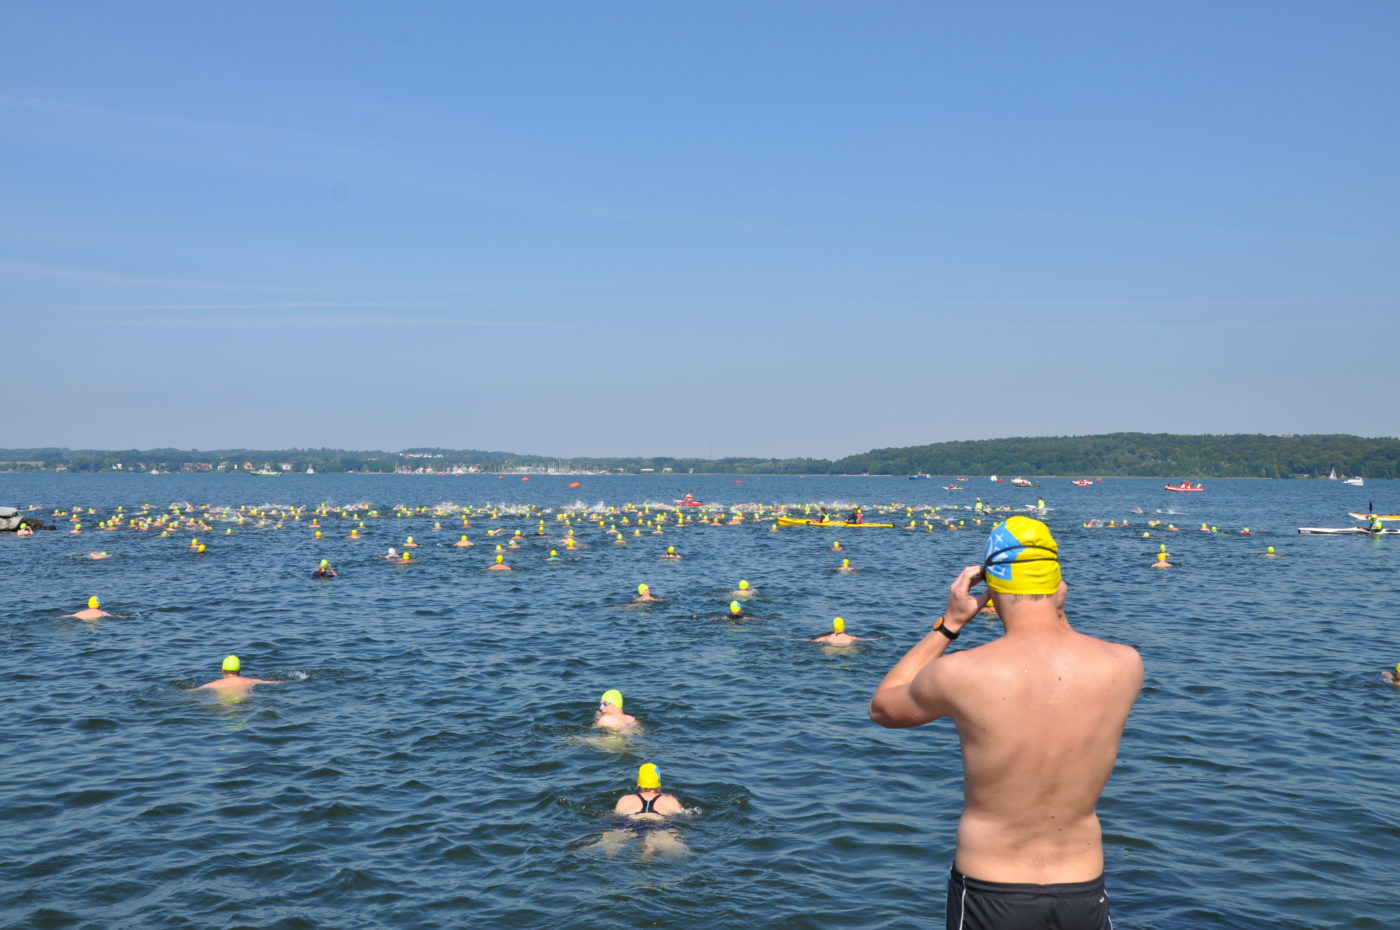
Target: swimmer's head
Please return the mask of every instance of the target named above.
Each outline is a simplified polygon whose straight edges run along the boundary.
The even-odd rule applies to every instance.
[[[836,617],[833,621],[833,633],[843,633],[845,629],[845,623],[844,619],[840,617]]]
[[[1275,554],[1275,548],[1272,546],[1267,546],[1267,554],[1271,555]]]
[[[621,692],[615,689],[609,689],[602,694],[600,698],[600,704],[617,706],[616,707],[622,710],[624,701]]]
[[[401,557],[402,561],[410,561],[410,554],[406,550]]]
[[[498,564],[502,564],[504,560],[504,556],[499,554],[495,558],[495,562]]]
[[[227,672],[238,673],[242,667],[239,658],[235,655],[227,655],[222,663],[222,671]]]
[[[749,582],[746,580],[741,580],[738,584],[738,590],[749,590]]]
[[[1038,520],[1021,516],[1015,516],[994,527],[987,540],[983,561],[985,578],[989,588],[996,593],[1022,595],[1048,595],[1058,591],[1062,578],[1058,557],[1058,545],[1045,524]]]
[[[667,550],[667,554],[674,554],[675,550],[675,546],[668,546]]]
[[[100,609],[100,603],[98,597],[94,595],[88,599],[87,604],[89,609]]]
[[[732,615],[737,615],[741,613],[742,609],[740,604],[736,599],[729,604],[729,613]]]
[[[649,590],[649,585],[642,583],[637,586],[637,590],[639,595],[646,595]]]
[[[329,563],[327,559],[321,559],[319,565],[320,569],[325,569],[329,567]]]
[[[850,567],[850,560],[847,558],[842,560],[842,567]]]
[[[640,766],[638,770],[637,781],[637,785],[640,789],[647,790],[652,790],[659,789],[661,785],[658,767],[654,764],[648,763]]]

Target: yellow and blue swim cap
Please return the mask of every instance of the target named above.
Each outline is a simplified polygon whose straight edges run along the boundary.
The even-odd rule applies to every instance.
[[[740,604],[737,600],[732,600],[729,605],[729,611],[731,615],[737,615],[742,612],[742,608]]]
[[[1056,593],[1061,582],[1061,572],[1058,557],[1058,546],[1045,523],[1028,517],[1014,516],[993,528],[988,538],[983,561],[987,584],[992,591],[1005,594],[1031,595]]]
[[[100,603],[98,597],[94,595],[89,598],[87,602],[88,608],[96,610],[100,608]]]
[[[240,671],[241,665],[239,658],[235,655],[229,655],[222,661],[222,670],[226,672],[232,672],[236,673]]]
[[[621,709],[623,706],[623,697],[620,691],[613,689],[609,689],[602,694],[600,698],[600,704],[611,704]]]
[[[640,766],[638,770],[637,781],[638,788],[645,790],[659,789],[661,785],[658,767],[654,764],[648,763]]]

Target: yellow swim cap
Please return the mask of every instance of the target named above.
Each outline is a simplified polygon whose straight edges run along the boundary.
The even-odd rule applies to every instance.
[[[556,550],[551,549],[549,554],[551,558],[556,557],[557,557],[557,550]]]
[[[637,590],[639,595],[645,595],[649,590],[649,586],[644,583],[638,585]]]
[[[604,692],[600,698],[600,704],[611,704],[621,709],[623,706],[623,697],[620,691],[615,689],[611,689]]]
[[[1267,553],[1270,554],[1274,554],[1275,550],[1273,546],[1268,546],[1267,549]]]
[[[318,529],[315,533],[315,538],[321,538],[322,536],[322,532]]]
[[[741,580],[738,585],[738,590],[748,590],[749,586],[749,582],[746,580]]]
[[[94,595],[88,599],[87,604],[89,609],[100,609],[100,603],[98,597]]]
[[[464,534],[460,536],[460,541],[466,541],[467,538],[465,534]]]
[[[740,603],[736,600],[730,602],[729,608],[730,614],[740,614],[742,609]]]
[[[637,786],[641,789],[646,790],[659,789],[661,785],[658,767],[654,764],[648,763],[640,766],[638,770],[637,781]]]
[[[241,664],[239,658],[235,655],[229,655],[222,661],[222,670],[226,672],[239,672],[241,668]]]
[[[849,567],[850,563],[848,557],[847,559],[843,559],[842,563],[842,567]]]
[[[992,591],[1007,594],[1052,594],[1058,590],[1061,580],[1057,544],[1045,523],[1028,517],[1015,516],[993,528],[988,538],[983,561],[987,584]]]
[[[840,617],[836,617],[833,621],[833,631],[836,633],[843,633],[845,629],[845,624],[844,619]]]
[[[495,558],[496,563],[499,564],[503,563],[505,556],[497,554]]]
[[[330,566],[327,559],[321,559],[320,562],[320,568],[324,569]]]
[[[668,554],[674,554],[675,550],[675,546],[668,546],[667,551]]]

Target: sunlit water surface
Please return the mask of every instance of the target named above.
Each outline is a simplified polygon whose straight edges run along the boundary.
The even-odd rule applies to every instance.
[[[864,706],[880,677],[940,614],[949,578],[981,552],[982,527],[966,532],[693,526],[612,546],[597,528],[575,525],[584,547],[563,552],[561,523],[508,557],[516,572],[489,573],[490,546],[453,550],[454,524],[389,516],[392,505],[666,503],[690,489],[709,502],[916,504],[1027,503],[1035,493],[979,480],[957,493],[936,482],[883,478],[580,478],[416,478],[385,476],[90,476],[0,475],[0,504],[133,510],[144,503],[339,505],[372,500],[384,514],[354,543],[344,521],[328,521],[321,541],[302,523],[206,534],[207,555],[191,555],[188,532],[166,538],[133,531],[0,535],[0,685],[5,713],[0,716],[0,925],[8,927],[938,927],[960,800],[960,756],[951,724],[888,732],[868,722]],[[1076,628],[1140,648],[1148,674],[1101,805],[1109,886],[1118,927],[1388,927],[1400,878],[1400,692],[1378,676],[1400,658],[1400,538],[1299,538],[1298,525],[1351,526],[1345,510],[1400,507],[1400,484],[1209,480],[1205,495],[1167,494],[1156,480],[1113,480],[1085,489],[1047,478],[1048,520],[1060,540]],[[635,840],[608,854],[594,844],[617,824],[609,810],[645,760],[659,763],[666,787],[693,810],[677,828],[689,853],[662,857]],[[247,674],[286,682],[230,704],[186,689],[215,677],[226,652],[241,655]],[[599,693],[618,687],[645,733],[606,740],[589,726]],[[838,614],[868,643],[837,652],[810,643]],[[716,622],[740,577],[756,588],[745,623]],[[93,593],[122,618],[92,624],[63,618]],[[392,566],[377,557],[413,534],[418,565]],[[667,601],[636,610],[624,608],[641,581]],[[533,522],[473,520],[474,542],[492,525],[533,532]],[[1150,518],[1173,519],[1184,532],[1140,537]],[[1131,520],[1132,530],[1083,530],[1090,517]],[[1175,570],[1147,568],[1161,540],[1174,552]],[[958,646],[985,641],[998,627],[980,620]],[[322,556],[341,573],[330,583],[309,577]],[[833,572],[844,555],[860,572]],[[668,544],[685,558],[659,559]]]

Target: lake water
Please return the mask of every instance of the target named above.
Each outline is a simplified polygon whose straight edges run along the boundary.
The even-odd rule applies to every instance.
[[[514,573],[489,573],[488,526],[533,532],[533,519],[472,520],[473,549],[453,549],[454,522],[391,515],[393,505],[614,505],[668,502],[690,489],[710,503],[970,504],[973,496],[1020,506],[1043,493],[1071,587],[1067,611],[1076,629],[1140,648],[1148,674],[1100,807],[1115,923],[1122,928],[1382,928],[1400,885],[1400,691],[1378,675],[1400,659],[1400,537],[1298,537],[1297,526],[1352,526],[1347,510],[1400,508],[1400,482],[1207,481],[1204,495],[1167,494],[1158,480],[1121,479],[1082,489],[1052,478],[1037,492],[976,480],[963,493],[904,478],[534,477],[0,475],[0,504],[95,508],[84,529],[118,506],[376,504],[362,542],[347,541],[348,521],[327,520],[323,540],[301,523],[200,533],[208,554],[192,555],[188,533],[95,532],[0,536],[0,696],[0,811],[0,925],[7,927],[288,927],[885,928],[940,926],[961,790],[957,735],[949,722],[892,732],[869,723],[864,707],[881,676],[941,612],[949,579],[981,554],[984,532],[688,526],[614,547],[596,526],[574,524],[583,547],[566,553],[560,524],[547,514],[549,536],[508,554]],[[692,813],[678,828],[689,854],[660,857],[633,840],[610,856],[593,845],[616,824],[609,810],[647,760]],[[241,655],[246,674],[285,681],[230,704],[186,689],[213,678],[225,653]],[[589,726],[600,692],[618,687],[645,733],[605,740]],[[868,643],[837,652],[810,643],[838,614]],[[1135,508],[1176,508],[1181,531],[1144,538]],[[745,623],[716,622],[740,577],[756,588]],[[91,623],[62,618],[94,594],[123,618]],[[393,566],[377,557],[413,534],[417,565]],[[623,610],[641,581],[667,602]],[[998,627],[979,619],[957,645],[984,642]],[[1133,530],[1083,530],[1090,517],[1132,521]],[[1149,569],[1158,542],[1167,542],[1177,569]],[[309,577],[322,556],[341,574],[327,583]],[[844,555],[860,573],[833,572]],[[684,559],[658,558],[672,544]]]

